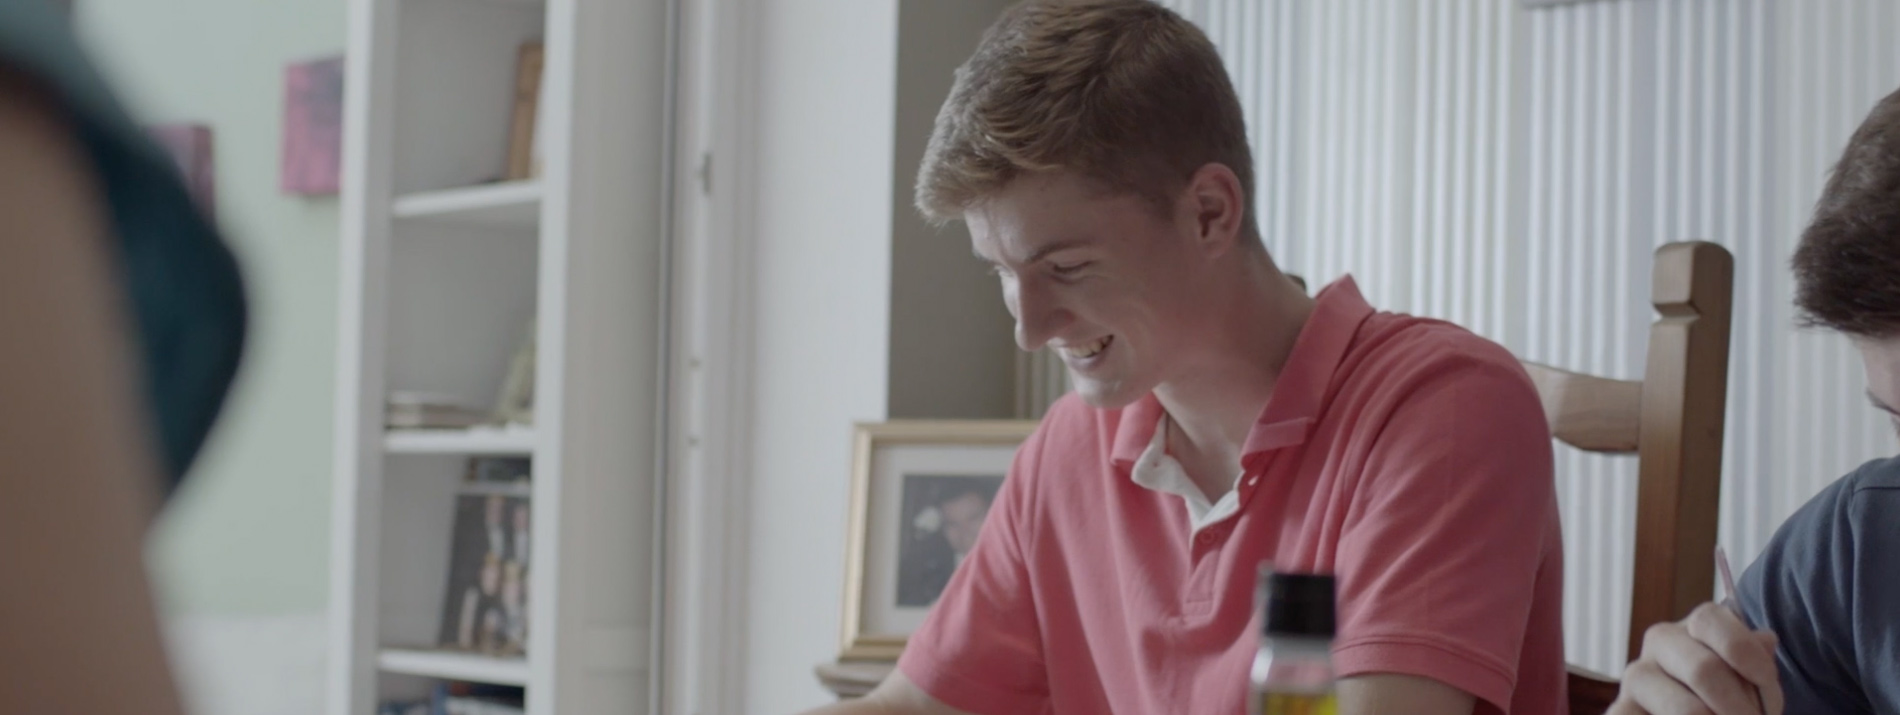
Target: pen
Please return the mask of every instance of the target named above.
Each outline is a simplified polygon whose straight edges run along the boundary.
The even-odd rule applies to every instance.
[[[1746,619],[1741,610],[1736,597],[1736,589],[1729,562],[1723,548],[1718,544],[1715,548],[1716,566],[1724,588],[1724,597],[1720,603],[1734,614],[1746,624]],[[1765,707],[1759,686],[1752,686],[1755,693],[1755,701],[1759,709]]]

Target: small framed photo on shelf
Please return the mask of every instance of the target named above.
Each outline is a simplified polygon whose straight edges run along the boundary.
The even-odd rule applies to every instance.
[[[530,494],[525,484],[478,483],[464,486],[457,495],[443,613],[437,642],[442,648],[500,656],[525,655],[528,631],[529,566],[532,552]]]
[[[972,546],[1019,447],[1036,428],[1036,421],[896,421],[856,425],[841,652],[840,660],[895,660]]]

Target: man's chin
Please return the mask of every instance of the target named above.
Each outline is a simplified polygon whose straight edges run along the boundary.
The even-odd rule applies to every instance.
[[[1096,409],[1111,410],[1124,408],[1138,401],[1145,395],[1146,391],[1133,389],[1125,383],[1113,384],[1090,380],[1077,379],[1071,375],[1075,390],[1086,404]]]

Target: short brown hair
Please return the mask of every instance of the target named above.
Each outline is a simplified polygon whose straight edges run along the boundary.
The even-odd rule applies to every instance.
[[[1809,227],[1805,230],[1792,260],[1796,281],[1796,302],[1806,326],[1835,329],[1853,336],[1881,339],[1900,335],[1900,91],[1882,98],[1853,135],[1826,184]]]
[[[916,206],[934,223],[945,222],[1025,173],[1067,169],[1113,190],[1131,192],[1166,205],[1194,172],[1207,163],[1223,163],[1238,176],[1245,202],[1247,235],[1257,238],[1252,218],[1253,168],[1241,107],[1216,49],[1201,30],[1170,10],[1147,0],[1031,0],[1012,7],[987,31],[973,56],[957,70],[953,87],[938,116],[916,183]]]

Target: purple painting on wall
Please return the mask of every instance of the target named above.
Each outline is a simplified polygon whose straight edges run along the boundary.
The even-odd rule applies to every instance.
[[[286,193],[305,195],[337,194],[339,187],[344,70],[343,58],[339,56],[294,64],[287,67],[280,188]]]
[[[212,132],[208,125],[183,123],[148,126],[147,133],[170,154],[177,166],[191,196],[205,216],[215,216],[214,197],[215,193]]]

